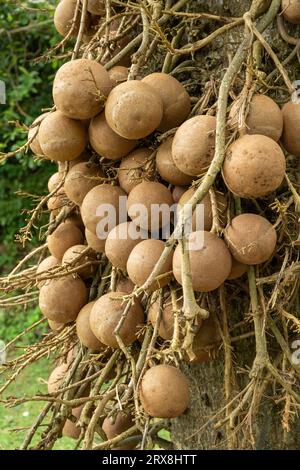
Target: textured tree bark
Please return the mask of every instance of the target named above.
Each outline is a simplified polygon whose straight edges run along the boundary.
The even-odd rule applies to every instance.
[[[184,415],[172,422],[172,439],[176,449],[226,449],[230,447],[226,434],[225,426],[217,429],[213,426],[220,419],[221,415],[212,423],[208,422],[219,410],[225,406],[224,379],[224,353],[222,347],[217,357],[206,364],[195,366],[184,366],[184,371],[190,381],[191,389],[191,400],[190,407]],[[252,425],[252,441],[245,437],[245,429],[250,423],[244,423],[236,436],[235,444],[230,448],[247,449],[297,449],[300,445],[300,421],[295,419],[289,432],[284,432],[282,425],[282,408],[271,397],[275,395],[273,387],[269,386],[265,391],[259,411]],[[200,74],[196,74],[192,77],[204,89],[205,84],[212,78],[219,84],[230,59],[241,42],[244,32],[244,25],[216,39],[211,45],[198,52],[195,56],[201,70]],[[251,1],[245,0],[220,0],[202,1],[196,0],[190,2],[190,11],[200,11],[229,16],[242,16],[249,8]],[[232,398],[249,380],[248,373],[253,361],[255,353],[255,343],[252,337],[234,344],[233,351],[233,360],[239,365],[245,367],[237,377],[232,393]],[[275,23],[265,31],[265,36],[281,60],[288,56],[292,49],[280,38]],[[203,37],[219,25],[208,20],[201,30],[197,29],[197,33],[193,40]],[[239,305],[239,313],[229,311],[228,318],[229,326],[243,319],[247,310],[242,311]],[[292,63],[287,67],[292,82],[299,74],[299,63]],[[299,28],[294,26],[288,26],[289,31],[293,33],[294,37],[299,37]],[[274,67],[272,60],[267,59],[267,73],[271,72]],[[243,419],[243,411],[238,419]]]
[[[191,398],[190,407],[184,415],[174,421],[172,425],[172,439],[176,449],[202,450],[217,449],[217,450],[228,449],[229,445],[224,427],[219,429],[214,428],[215,421],[201,429],[225,404],[224,395],[224,357],[221,351],[219,356],[207,364],[195,366],[185,366],[184,371],[189,380],[191,388]],[[244,424],[241,430],[237,435],[235,449],[244,449],[267,450],[282,449],[295,450],[300,448],[300,420],[296,418],[289,433],[283,433],[281,410],[272,399],[272,386],[265,391],[266,398],[262,401],[260,410],[253,423],[254,443],[244,439]],[[239,352],[239,363],[244,356],[246,365],[249,361],[248,347],[243,352]],[[253,351],[254,344],[246,340]]]

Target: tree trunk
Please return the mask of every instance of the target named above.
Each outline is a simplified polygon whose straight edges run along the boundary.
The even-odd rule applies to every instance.
[[[295,419],[289,432],[283,428],[284,417],[282,413],[282,406],[277,405],[274,398],[276,386],[271,382],[263,392],[263,396],[258,410],[253,410],[253,421],[249,423],[249,415],[244,423],[247,406],[242,409],[235,421],[235,426],[241,425],[239,430],[235,433],[228,427],[224,426],[216,427],[216,423],[224,417],[224,413],[215,416],[226,405],[224,383],[224,348],[220,348],[217,357],[206,364],[189,366],[184,366],[184,371],[189,379],[191,387],[191,401],[189,409],[184,415],[174,421],[172,425],[172,439],[176,449],[226,449],[230,448],[245,449],[294,449],[299,448],[300,442],[299,420]],[[195,57],[201,70],[201,74],[196,73],[191,77],[204,91],[205,84],[212,79],[219,85],[231,58],[240,44],[244,35],[244,24],[217,38],[211,45],[197,52]],[[232,354],[235,371],[235,379],[231,381],[230,399],[234,398],[249,381],[249,373],[255,354],[255,340],[251,337],[233,344]],[[249,8],[251,1],[245,0],[220,0],[202,1],[196,0],[190,2],[190,11],[199,11],[228,16],[242,16]],[[293,47],[282,40],[277,30],[276,21],[265,31],[264,35],[281,61],[289,55]],[[243,319],[249,310],[248,300],[245,299],[245,305],[237,307],[234,311],[227,312],[229,327]],[[194,41],[205,36],[220,25],[211,21],[203,21],[198,23],[202,29],[195,29]],[[300,77],[299,63],[297,58],[287,66],[291,82]],[[274,65],[270,57],[265,55],[262,69],[268,74],[274,69]],[[295,37],[299,37],[299,27],[292,25],[286,25],[287,30]],[[278,92],[274,97],[280,104],[282,100]],[[236,83],[235,92],[241,91]],[[230,297],[230,284],[226,289]],[[217,312],[220,319],[222,313]],[[234,405],[239,404],[239,398]],[[268,93],[273,97],[272,92]]]

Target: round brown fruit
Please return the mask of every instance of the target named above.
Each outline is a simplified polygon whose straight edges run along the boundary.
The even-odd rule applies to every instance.
[[[132,222],[125,222],[118,225],[113,229],[110,232],[106,240],[105,247],[105,253],[108,259],[114,267],[124,270],[126,270],[127,261],[130,254],[133,248],[140,242],[142,238],[142,234]]]
[[[69,199],[76,204],[80,206],[87,193],[94,187],[99,185],[100,179],[104,177],[103,173],[99,167],[86,162],[82,162],[72,167],[72,168],[68,173],[65,180],[64,187],[65,192]]]
[[[57,227],[52,234],[48,236],[47,240],[48,248],[52,256],[53,256],[61,261],[66,251],[70,248],[75,245],[82,244],[84,240],[83,235],[81,231],[74,223],[68,222],[64,222]]]
[[[114,87],[126,81],[127,81],[129,70],[128,68],[123,66],[118,65],[113,67],[108,71],[109,76]]]
[[[213,157],[215,148],[215,140],[216,118],[212,116],[204,115],[200,115],[189,119],[180,126],[176,132],[173,140],[172,149],[172,154],[173,160],[178,169],[188,175],[194,176],[201,175],[209,166]]]
[[[58,322],[53,321],[49,320],[48,319],[48,324],[51,330],[55,332],[59,331],[64,328],[65,325]]]
[[[153,132],[160,124],[163,114],[163,104],[161,98],[155,90],[147,84],[137,80],[132,80],[120,84],[111,91],[107,100],[105,108],[105,114],[108,125],[119,135],[127,139],[134,140],[144,138]]]
[[[154,170],[149,157],[152,153],[151,149],[144,148],[140,148],[132,152],[121,161],[118,171],[118,175],[119,183],[122,188],[128,195],[132,189],[139,184],[144,180],[154,180]]]
[[[172,191],[172,196],[175,203],[178,203],[180,199],[187,190],[187,188],[185,187],[179,186],[175,186],[173,190]]]
[[[285,156],[279,145],[273,140],[268,137],[260,135],[246,135],[236,140],[228,149],[223,166],[223,178],[229,190],[237,196],[247,198],[257,198],[266,196],[276,190],[281,184],[284,178],[286,167]]]
[[[163,103],[163,117],[157,129],[162,132],[165,132],[179,126],[189,115],[191,108],[191,102],[189,94],[186,91],[183,85],[175,78],[170,75],[163,73],[153,73],[143,78],[142,82],[146,83],[152,87],[158,94],[161,98]]]
[[[126,197],[126,193],[118,186],[113,186],[109,184],[103,184],[95,187],[88,192],[83,201],[81,208],[81,214],[84,224],[88,230],[97,235],[102,239],[106,239],[109,232],[113,227],[119,223],[119,214],[121,203],[121,197]],[[115,220],[108,215],[109,223],[102,227],[102,226],[107,218],[107,206],[115,208]],[[103,207],[103,215],[100,214]]]
[[[84,283],[80,278],[70,275],[62,278],[52,279],[48,281],[40,290],[39,303],[40,308],[45,317],[56,322],[65,324],[75,320],[82,307],[86,304],[88,296],[87,289]]]
[[[92,309],[90,316],[90,323],[91,329],[95,336],[104,344],[112,348],[120,348],[114,332],[120,321],[126,307],[126,302],[124,302],[123,298],[126,293],[122,292],[111,292],[100,297],[96,302]],[[144,325],[144,316],[142,307],[137,298],[129,308],[128,313],[122,326],[119,332],[119,335],[124,344],[127,346],[133,343],[137,338],[138,327]]]
[[[56,393],[60,387],[60,386],[63,381],[68,370],[68,364],[64,363],[63,363],[58,366],[54,368],[49,377],[47,385],[48,385],[48,393],[51,394]]]
[[[282,0],[282,5],[283,15],[285,19],[291,23],[296,24],[300,24],[300,5],[299,0]]]
[[[79,213],[76,211],[75,211],[66,218],[65,222],[70,222],[77,226],[83,233],[84,230],[84,226],[80,213]]]
[[[60,162],[58,163],[59,167],[59,171],[63,174],[67,169],[67,165],[68,167],[68,171],[70,171],[73,167],[79,163],[86,162],[88,162],[89,161],[91,156],[87,150],[84,150],[77,158],[69,162]]]
[[[108,440],[118,436],[128,429],[134,425],[134,421],[132,416],[120,410],[115,416],[110,418],[108,417],[105,418],[102,425],[102,428],[105,433]],[[113,450],[131,450],[135,448],[137,443],[138,442],[134,441],[127,444],[122,443],[122,447],[113,447]]]
[[[79,420],[84,405],[80,405],[79,407],[72,409],[72,414],[76,419],[76,420],[75,424],[72,420],[68,419],[67,419],[64,425],[62,432],[63,436],[65,436],[74,439],[78,439],[80,435],[80,427],[76,426],[76,425]]]
[[[38,275],[46,276],[47,271],[59,265],[61,263],[58,259],[51,255],[44,259],[38,266],[36,273]],[[46,282],[46,280],[45,280],[38,282],[38,288],[40,289]]]
[[[255,214],[242,214],[232,219],[231,224],[226,228],[225,237],[233,257],[242,264],[254,265],[262,263],[268,260],[272,255],[276,246],[277,238],[276,231],[270,222],[262,216]]]
[[[76,0],[61,0],[58,4],[55,10],[54,17],[54,25],[56,29],[61,35],[65,37],[70,31],[72,27],[74,19],[77,2]],[[78,32],[79,28],[80,20],[80,13],[78,13],[76,17],[75,23],[70,36],[76,36]],[[87,17],[86,24],[88,25],[89,20]]]
[[[59,110],[51,113],[41,122],[39,130],[39,141],[44,155],[49,159],[57,161],[70,161],[78,157],[84,150],[86,143],[86,132],[82,123],[64,116]]]
[[[284,105],[282,109],[284,125],[282,140],[282,142],[285,148],[290,154],[300,157],[300,142],[299,138],[300,128],[300,103],[289,102]]]
[[[103,112],[91,120],[89,128],[89,135],[90,143],[93,148],[100,156],[109,160],[118,160],[126,156],[137,144],[137,140],[129,140],[122,137],[115,133],[108,125],[106,121],[104,112]]]
[[[107,417],[103,420],[102,428],[105,433],[108,440],[112,439],[117,436],[121,434],[128,429],[134,425],[133,417],[120,410],[114,418],[114,419]]]
[[[232,263],[230,253],[226,245],[223,240],[219,238],[216,234],[205,231],[192,232],[189,236],[190,250],[190,264],[193,288],[196,292],[208,292],[216,289],[221,286],[228,277],[231,270]],[[179,244],[175,250],[173,261],[173,269],[174,275],[179,284],[182,284],[182,256],[181,247]]]
[[[30,144],[30,148],[35,155],[39,155],[42,156],[43,152],[39,142],[39,125],[47,114],[49,114],[48,112],[42,114],[34,120],[28,132],[28,140],[33,139]]]
[[[201,202],[197,204],[193,213],[192,220],[192,231],[202,230],[209,231],[211,230],[213,222],[213,216],[210,195],[206,194]],[[224,195],[220,193],[216,193],[216,198],[218,210],[219,217],[219,221],[222,226],[226,224],[226,210],[227,204],[226,199]],[[182,195],[178,203],[179,209],[188,204],[188,202],[194,194],[196,192],[196,188],[190,188]],[[202,220],[202,215],[203,213],[204,220]],[[204,223],[204,228],[203,225],[203,221]]]
[[[129,216],[136,225],[144,230],[152,232],[158,231],[160,227],[170,224],[170,213],[169,209],[174,203],[171,192],[167,187],[160,183],[156,182],[146,182],[144,181],[133,188],[128,196],[127,205],[127,211]],[[162,205],[169,210],[165,211],[163,210],[158,213],[154,210],[156,206],[158,208]]]
[[[228,280],[233,280],[237,279],[241,277],[247,272],[247,267],[249,267],[245,264],[241,263],[234,258],[232,258],[232,266],[231,271],[227,279]]]
[[[96,253],[92,251],[88,246],[79,244],[81,245],[76,245],[69,248],[64,254],[62,261],[62,265],[68,265],[72,268],[78,267],[83,264],[96,260]],[[88,279],[94,275],[97,268],[96,264],[92,264],[82,268],[76,273],[83,279]],[[87,248],[89,251],[83,255],[82,253],[87,251]]]
[[[146,412],[152,417],[161,418],[174,418],[182,415],[188,406],[190,398],[189,384],[184,374],[178,368],[168,365],[159,365],[150,368],[145,374],[142,379],[139,392],[139,395],[141,403]]]
[[[116,292],[123,292],[127,294],[128,294],[132,293],[135,287],[135,286],[132,281],[129,278],[123,277],[121,279],[120,278],[116,284]]]
[[[104,253],[105,249],[105,245],[106,239],[101,239],[95,234],[87,229],[85,229],[85,236],[88,246],[98,253]]]
[[[152,239],[144,240],[134,247],[129,256],[127,263],[127,269],[128,275],[132,282],[138,286],[142,286],[151,274],[164,249],[165,245],[163,241]],[[162,288],[168,284],[172,277],[172,264],[173,252],[171,252],[167,258],[159,272],[157,279],[149,286],[149,290],[152,291]]]
[[[55,216],[58,215],[62,208],[68,204],[68,199],[63,188],[60,188],[53,196],[48,199],[47,203],[47,207],[50,212]]]
[[[166,181],[174,185],[184,186],[189,185],[192,181],[193,177],[185,174],[176,167],[173,160],[172,155],[172,145],[173,139],[169,137],[164,143],[160,145],[157,151],[156,158],[156,164],[157,170],[161,177]]]
[[[173,336],[174,330],[174,314],[171,297],[165,299],[162,309],[161,322],[160,320],[159,328],[158,332],[159,336],[165,340],[171,340]],[[157,318],[160,308],[160,300],[158,297],[150,306],[148,313],[148,319],[154,328]],[[178,308],[182,308],[182,301],[180,304],[178,301]]]
[[[105,1],[99,0],[87,0],[87,11],[94,15],[99,16],[103,15],[105,12]],[[83,3],[83,0],[81,0],[81,3]]]
[[[260,94],[255,94],[250,103],[249,112],[245,120],[247,134],[251,134],[264,135],[272,139],[277,142],[281,137],[283,129],[283,119],[281,110],[277,104],[268,96]],[[237,127],[238,121],[238,115],[240,107],[240,102],[236,101],[232,107],[229,115],[231,124]]]
[[[200,364],[208,361],[213,358],[216,353],[217,348],[221,340],[220,334],[218,330],[217,326],[214,320],[210,314],[209,319],[203,320],[202,324],[199,330],[195,336],[193,341],[192,350],[195,356],[191,361],[189,358],[188,362],[192,364]]]
[[[95,300],[85,305],[80,311],[76,320],[76,327],[77,335],[81,343],[86,347],[92,350],[98,351],[102,350],[105,346],[98,340],[91,330],[90,325],[90,317],[91,311],[95,303]]]
[[[103,108],[105,100],[112,88],[112,84],[107,71],[102,65],[95,61],[87,59],[77,59],[68,62],[62,65],[57,72],[53,84],[53,98],[56,108],[69,118],[83,120],[91,118],[98,114]]]
[[[48,183],[48,187],[49,193],[50,193],[56,189],[61,182],[62,180],[62,176],[63,176],[61,172],[56,172],[49,178]]]

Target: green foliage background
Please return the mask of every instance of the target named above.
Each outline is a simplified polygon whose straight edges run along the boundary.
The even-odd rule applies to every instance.
[[[37,60],[41,56],[61,39],[53,26],[52,18],[56,0],[46,1],[32,0],[28,2],[0,0],[0,80],[4,81],[6,88],[6,104],[0,104],[0,152],[8,152],[17,148],[26,142],[27,132],[13,123],[19,123],[29,126],[36,117],[41,113],[43,108],[52,107],[52,81],[59,64],[57,60],[45,61],[45,59]],[[15,193],[19,191],[41,196],[47,192],[47,181],[51,173],[55,172],[55,166],[49,162],[35,161],[30,151],[8,160],[0,166],[0,274],[7,273],[17,262],[24,252],[23,248],[15,242],[15,235],[25,223],[26,215],[22,212],[33,207],[33,201],[29,198],[21,197]],[[0,311],[0,338],[6,341],[10,340],[28,326],[39,318],[38,308],[32,307],[27,310],[19,309]],[[27,27],[32,24],[40,26],[20,31],[19,28]],[[32,333],[25,341],[32,341],[36,333]],[[38,243],[37,233],[32,241],[33,246]]]

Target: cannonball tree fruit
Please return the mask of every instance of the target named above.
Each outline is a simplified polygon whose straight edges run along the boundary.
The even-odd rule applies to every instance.
[[[300,5],[298,0],[282,0],[282,13],[285,19],[289,22],[295,24],[300,24]]]
[[[300,157],[300,144],[299,140],[300,126],[300,102],[298,103],[289,102],[284,105],[282,109],[283,119],[284,125],[282,138],[282,142],[285,148],[290,154]]]
[[[49,198],[47,202],[47,207],[53,216],[57,216],[61,211],[62,209],[68,205],[69,201],[67,197],[63,187],[62,187],[56,191],[54,195]]]
[[[90,190],[101,183],[101,179],[104,179],[104,174],[100,168],[96,165],[91,164],[87,162],[82,162],[72,167],[69,171],[65,179],[64,185],[64,189],[66,194],[70,200],[79,206],[81,205],[85,197]]]
[[[72,119],[83,120],[91,118],[95,116],[103,109],[105,101],[112,87],[112,83],[106,70],[102,65],[95,61],[81,58],[67,62],[60,67],[55,76],[53,84],[53,98],[56,108],[66,116]]]
[[[126,293],[122,292],[110,292],[100,297],[93,306],[90,316],[90,326],[93,333],[98,339],[102,343],[110,347],[116,349],[120,347],[114,332],[118,325],[126,307],[126,303],[123,298]],[[133,343],[137,338],[138,329],[144,324],[144,314],[142,306],[138,299],[135,299],[133,303],[130,306],[126,317],[119,333],[122,342],[127,346]]]
[[[195,336],[193,340],[192,349],[193,357],[189,358],[186,358],[188,363],[192,364],[200,364],[205,363],[213,359],[216,355],[222,339],[220,334],[216,320],[210,315],[207,319],[203,320],[201,326]]]
[[[51,255],[50,255],[40,262],[37,269],[36,273],[37,275],[41,275],[46,278],[47,276],[47,271],[51,270],[51,269],[60,265],[60,260]],[[46,283],[46,279],[44,280],[43,280],[38,283],[38,287],[39,289]]]
[[[157,72],[148,75],[142,79],[142,82],[146,83],[152,87],[158,93],[162,100],[163,104],[163,116],[158,128],[159,131],[164,132],[179,126],[189,115],[191,108],[191,101],[189,95],[182,84],[177,79],[170,75],[165,73],[157,73]]]
[[[127,294],[128,294],[132,293],[135,287],[134,283],[127,277],[122,276],[124,277],[119,277],[119,278],[116,284],[116,292],[124,292]]]
[[[62,222],[47,238],[47,242],[48,248],[52,256],[56,257],[57,259],[62,260],[65,253],[68,249],[75,245],[82,244],[84,240],[83,235],[81,231],[74,223],[70,222]]]
[[[85,149],[78,157],[71,161],[67,162],[60,162],[58,163],[59,167],[59,170],[61,174],[67,173],[67,169],[69,172],[73,167],[79,163],[88,162],[90,161],[91,157],[91,156],[90,152]],[[86,129],[88,129],[88,125],[86,128],[84,121],[81,121]]]
[[[43,151],[40,145],[39,138],[39,126],[42,121],[49,113],[47,112],[42,114],[35,119],[29,129],[28,134],[28,141],[31,141],[29,145],[32,152],[36,155],[42,156],[43,155]]]
[[[98,237],[96,233],[89,231],[86,227],[85,231],[85,235],[86,241],[88,246],[98,253],[104,253],[105,249],[105,246],[106,238],[103,239]]]
[[[126,206],[126,193],[118,186],[113,186],[109,184],[102,184],[95,187],[88,192],[83,201],[81,207],[81,214],[85,227],[91,232],[103,240],[107,238],[109,231],[122,221],[123,216],[126,221]]]
[[[86,246],[87,245],[79,244],[71,247],[65,252],[62,261],[62,266],[71,269],[78,268],[86,263],[86,266],[80,267],[80,269],[76,271],[79,276],[84,280],[93,277],[97,269],[96,258],[96,253]]]
[[[226,240],[233,257],[241,263],[249,265],[255,265],[260,264],[268,260],[272,255],[276,246],[277,238],[276,231],[270,222],[265,218],[256,214],[244,213],[233,218],[229,226],[226,228],[225,235]]]
[[[50,394],[56,393],[59,389],[65,377],[68,370],[68,364],[66,363],[62,363],[54,368],[50,374],[50,375],[47,382],[48,392]]]
[[[120,65],[117,65],[113,67],[108,71],[113,87],[114,87],[126,81],[127,81],[129,70],[128,68]]]
[[[152,151],[147,148],[142,147],[135,150],[130,153],[124,158],[122,160],[118,169],[118,177],[119,183],[122,189],[128,194],[130,193],[133,188],[145,180],[150,181],[154,179],[155,173],[153,165],[151,161],[151,157]]]
[[[127,262],[127,269],[128,275],[131,281],[138,286],[142,286],[146,281],[152,272],[156,264],[162,255],[165,245],[161,240],[151,239],[144,240],[139,243],[132,249]],[[167,285],[172,278],[172,264],[173,252],[171,252],[163,263],[155,280],[152,282],[148,288],[151,291],[161,288]]]
[[[275,191],[281,184],[284,178],[286,167],[286,163],[284,154],[279,145],[273,140],[268,137],[261,135],[244,135],[238,139],[231,145],[227,151],[222,170],[223,178],[229,190],[237,196],[245,198],[256,198],[263,197]]]
[[[180,199],[187,190],[187,187],[181,186],[174,186],[173,190],[172,191],[172,196],[175,203],[179,203]]]
[[[216,119],[214,116],[204,115],[199,115],[191,118],[184,122],[177,130],[174,137],[172,145],[172,154],[173,160],[178,169],[184,173],[191,176],[199,176],[208,168],[213,158],[215,149],[215,141]]]
[[[60,184],[62,182],[63,174],[59,171],[52,174],[48,181],[48,187],[49,193],[53,192]]]
[[[80,14],[79,10],[75,18],[75,16],[77,1],[75,0],[61,0],[58,4],[55,10],[54,15],[54,25],[59,34],[64,37],[68,35],[75,36],[78,34],[80,22]],[[86,16],[86,28],[89,24],[89,16]]]
[[[175,166],[172,156],[172,145],[173,139],[169,138],[158,147],[156,155],[156,164],[157,170],[160,175],[162,179],[174,185],[184,186],[189,185],[193,181],[193,177],[185,174]]]
[[[134,140],[143,138],[151,134],[160,124],[163,114],[163,104],[159,95],[152,87],[147,84],[137,80],[130,80],[115,87],[110,93],[107,100],[105,108],[105,116],[108,124],[114,132],[127,139]]]
[[[86,304],[80,311],[76,319],[76,332],[79,339],[82,344],[86,347],[92,350],[97,351],[101,351],[105,348],[104,344],[99,341],[93,333],[90,327],[90,315],[93,307],[96,301],[93,301]]]
[[[118,436],[133,426],[134,426],[134,419],[132,415],[127,413],[123,411],[119,411],[116,415],[110,417],[106,417],[103,422],[102,426],[103,432],[104,430],[106,436],[109,440],[114,438]],[[112,449],[114,450],[133,450],[136,446],[136,442],[133,441],[125,444],[121,443],[121,447],[118,445]]]
[[[87,11],[94,15],[99,16],[103,16],[105,13],[105,1],[103,0],[87,0]],[[83,0],[81,0],[81,3],[83,3]]]
[[[148,182],[144,181],[137,185],[130,191],[127,202],[127,211],[129,216],[136,225],[142,229],[151,232],[157,232],[159,228],[168,225],[170,225],[171,219],[170,211],[174,203],[171,191],[167,187],[160,183],[156,182]]]
[[[49,320],[48,319],[48,324],[50,328],[53,332],[58,332],[62,330],[65,326],[66,325],[58,322],[57,322]]]
[[[103,420],[102,428],[106,435],[107,439],[112,439],[125,431],[134,425],[134,421],[132,415],[126,413],[120,410],[117,415],[111,418],[107,417]]]
[[[174,332],[175,312],[174,312],[171,298],[170,296],[163,300],[162,309],[161,308],[161,302],[159,297],[152,302],[151,303],[148,312],[148,319],[154,328],[156,323],[160,310],[161,309],[161,318],[158,331],[159,336],[165,340],[172,340]],[[180,309],[182,308],[182,299],[177,302],[177,308]]]
[[[41,311],[45,317],[53,321],[65,324],[75,320],[81,309],[87,302],[88,296],[87,288],[81,278],[71,275],[60,278],[54,278],[46,282],[46,284],[40,289],[39,304]]]
[[[241,263],[234,258],[232,256],[232,266],[231,271],[227,279],[228,280],[235,280],[243,276],[247,271],[248,266],[246,264],[242,263]]]
[[[147,370],[141,381],[139,392],[139,397],[142,405],[145,410],[151,417],[162,418],[175,418],[183,414],[189,405],[190,395],[189,384],[184,374],[178,368],[168,365],[156,365]]]
[[[265,135],[277,142],[281,137],[283,129],[283,119],[281,110],[275,101],[263,94],[255,94],[252,98],[249,105],[249,111],[246,117],[245,124],[246,125],[245,130],[247,134]],[[229,116],[231,125],[238,127],[240,106],[240,102],[237,100],[231,108]]]
[[[82,153],[85,148],[87,141],[86,131],[82,122],[71,119],[67,117],[59,111],[54,111],[46,116],[41,123],[39,129],[39,142],[44,155],[48,159],[62,162],[74,160]]]
[[[81,431],[79,426],[77,424],[81,415],[81,413],[84,407],[84,405],[79,405],[81,406],[72,409],[72,417],[76,419],[74,423],[72,419],[67,419],[62,430],[62,435],[67,437],[73,439],[77,440],[80,436]]]
[[[232,264],[230,252],[223,240],[214,233],[203,231],[191,232],[188,237],[190,266],[193,289],[198,292],[209,292],[214,290],[221,286],[228,277],[231,270]],[[175,278],[182,285],[182,251],[179,244],[175,250],[173,260],[173,270]]]
[[[192,231],[203,230],[210,231],[212,227],[213,223],[213,212],[212,207],[211,198],[209,193],[207,193],[202,200],[202,201],[197,204],[192,214]],[[227,204],[226,197],[221,193],[217,192],[215,193],[218,215],[218,219],[220,226],[226,225],[226,216]],[[182,209],[186,205],[187,205],[195,193],[197,189],[196,187],[192,187],[185,191],[182,195],[178,202],[178,210]]]
[[[127,261],[130,254],[133,248],[141,241],[143,237],[148,238],[146,234],[141,233],[137,228],[132,222],[124,222],[118,225],[110,231],[106,240],[105,247],[105,253],[108,259],[114,267],[124,270],[126,270]]]
[[[107,123],[104,112],[103,112],[92,119],[89,128],[89,137],[91,146],[97,153],[101,157],[111,160],[119,160],[129,154],[137,144],[137,140],[129,140],[122,137],[112,130]]]

